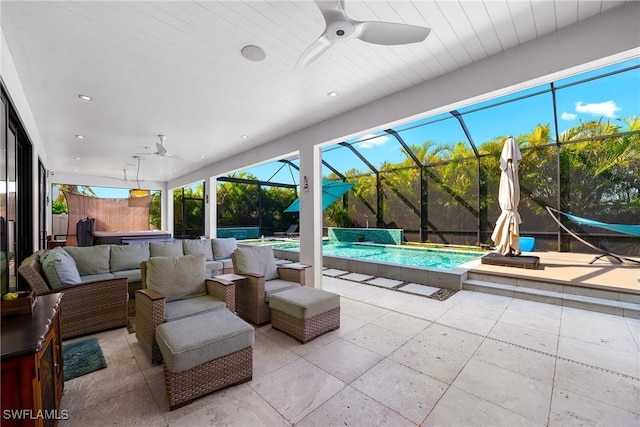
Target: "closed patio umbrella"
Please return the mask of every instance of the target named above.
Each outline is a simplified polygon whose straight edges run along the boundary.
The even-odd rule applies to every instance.
[[[496,251],[503,255],[517,255],[521,253],[519,241],[519,226],[521,219],[518,211],[518,207],[520,199],[520,191],[518,173],[518,162],[522,157],[518,145],[513,137],[509,137],[505,142],[501,155],[500,160],[501,175],[500,179],[498,200],[502,211],[496,222],[495,228],[492,234],[491,238],[495,244]]]
[[[338,199],[351,188],[355,184],[338,181],[332,181],[324,180],[322,186],[322,209],[324,210]],[[283,212],[299,212],[300,208],[299,203],[300,199],[298,198]]]

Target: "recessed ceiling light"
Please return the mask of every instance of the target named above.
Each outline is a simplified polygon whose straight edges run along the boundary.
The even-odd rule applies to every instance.
[[[78,134],[77,133],[76,138],[81,139],[85,139],[85,136],[80,134]]]
[[[242,56],[251,61],[259,62],[265,59],[266,55],[263,49],[257,46],[253,45],[247,45],[242,48],[241,51]]]
[[[75,169],[72,169],[73,172],[77,172],[77,169],[73,168]]]
[[[339,93],[335,91],[330,91],[332,92],[327,93],[327,96],[332,97],[336,97],[340,94]]]
[[[203,159],[206,157],[204,155],[200,155],[200,158]]]
[[[75,160],[79,160],[82,158],[78,157],[74,157]]]
[[[91,101],[92,99],[92,97],[87,95],[81,94],[79,94],[78,97],[83,100],[87,101]]]
[[[176,172],[178,170],[174,168],[174,169],[171,170],[174,172]]]
[[[241,138],[243,139],[247,139],[250,137],[247,135],[241,135]]]

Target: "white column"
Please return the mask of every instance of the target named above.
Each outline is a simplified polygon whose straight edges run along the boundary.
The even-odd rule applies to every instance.
[[[167,186],[162,196],[162,223],[163,225],[162,230],[169,231],[174,238],[175,236],[175,231],[173,228],[174,217],[173,190]]]
[[[308,286],[322,288],[322,205],[321,201],[322,195],[322,175],[320,146],[303,146],[300,151],[300,262],[313,266],[306,273],[306,282]]]
[[[211,238],[217,238],[217,179],[214,177],[210,177],[209,181],[205,187],[205,235]]]

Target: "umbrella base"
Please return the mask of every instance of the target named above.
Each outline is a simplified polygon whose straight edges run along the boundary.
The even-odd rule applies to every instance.
[[[530,269],[537,269],[539,265],[540,259],[538,256],[525,256],[521,255],[513,256],[506,256],[496,253],[490,253],[481,257],[481,263],[483,264]]]

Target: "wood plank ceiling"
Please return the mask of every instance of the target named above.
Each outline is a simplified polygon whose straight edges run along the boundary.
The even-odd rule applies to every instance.
[[[254,1],[44,2],[2,1],[0,8],[2,29],[49,157],[49,166],[53,171],[120,178],[124,167],[131,175],[135,165],[134,154],[153,152],[158,134],[167,134],[166,150],[184,159],[144,155],[141,179],[166,181],[388,95],[426,81],[620,5],[625,1],[578,1],[574,0],[486,1],[368,1],[346,0],[346,12],[353,19],[390,21],[430,27],[433,31],[423,43],[400,46],[380,46],[353,40],[337,44],[302,71],[294,68],[299,55],[325,30],[322,16],[313,1]],[[240,55],[242,46],[259,45],[267,53],[264,62],[250,62]],[[92,102],[80,102],[78,94],[92,95]],[[326,96],[332,90],[341,94],[337,98]]]

